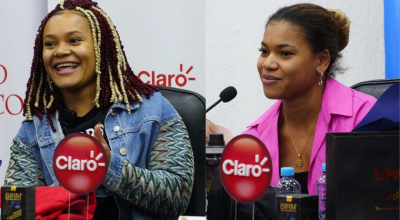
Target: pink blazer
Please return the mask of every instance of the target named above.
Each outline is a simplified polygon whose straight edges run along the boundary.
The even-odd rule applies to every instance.
[[[322,165],[326,160],[326,146],[325,137],[327,132],[350,132],[359,123],[372,107],[376,101],[374,97],[358,92],[343,85],[337,81],[328,77],[326,83],[322,101],[321,111],[317,121],[309,168],[308,185],[308,191],[310,195],[316,195],[316,180],[322,173]],[[255,136],[264,142],[270,153],[273,167],[272,174],[271,186],[275,186],[280,177],[279,174],[280,169],[279,162],[278,122],[280,108],[282,101],[279,100],[275,103],[260,117],[256,121],[249,125],[243,134],[250,134]]]

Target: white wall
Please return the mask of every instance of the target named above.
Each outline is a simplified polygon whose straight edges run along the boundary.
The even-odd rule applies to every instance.
[[[264,95],[256,67],[259,54],[260,43],[263,37],[265,25],[270,15],[277,11],[281,7],[303,2],[292,0],[269,1],[261,0],[244,1],[234,0],[206,0],[206,91],[207,107],[218,100],[220,92],[227,86],[234,86],[238,91],[237,97],[229,103],[221,103],[208,113],[207,117],[215,123],[222,125],[231,130],[235,136],[245,130],[246,126],[255,120],[273,104],[276,100],[268,100]],[[384,31],[383,0],[368,1],[362,0],[338,0],[334,1],[328,0],[312,0],[308,1],[326,8],[336,8],[342,10],[351,20],[349,45],[343,50],[342,66],[349,68],[344,74],[335,78],[345,85],[350,86],[362,81],[385,78]]]

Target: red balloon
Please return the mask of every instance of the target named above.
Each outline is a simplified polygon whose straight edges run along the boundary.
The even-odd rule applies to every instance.
[[[231,197],[241,202],[253,202],[260,198],[266,191],[269,187],[272,175],[272,164],[269,152],[263,142],[254,136],[245,134],[234,137],[229,143],[228,143],[223,152],[221,158],[220,169],[221,179],[224,187]]]
[[[106,175],[108,168],[108,163],[106,153],[103,147],[97,139],[85,133],[74,133],[65,137],[58,145],[54,153],[53,162],[53,167],[55,175],[61,185],[70,192],[76,194],[87,194],[93,191],[101,185]]]

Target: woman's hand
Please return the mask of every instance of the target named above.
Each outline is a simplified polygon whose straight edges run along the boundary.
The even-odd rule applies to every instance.
[[[231,131],[226,128],[219,125],[214,124],[213,122],[207,119],[206,120],[206,143],[208,143],[210,135],[215,133],[222,134],[224,135],[224,139],[225,143],[228,143],[233,137]]]
[[[111,153],[110,148],[104,138],[102,134],[101,127],[101,123],[99,123],[95,125],[94,130],[94,135],[97,140],[101,143],[106,153],[108,164],[110,161],[111,157]]]

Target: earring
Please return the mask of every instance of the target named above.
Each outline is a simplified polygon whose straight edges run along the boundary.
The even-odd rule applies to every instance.
[[[323,83],[323,74],[325,73],[321,72],[320,79],[318,85],[322,85]]]

